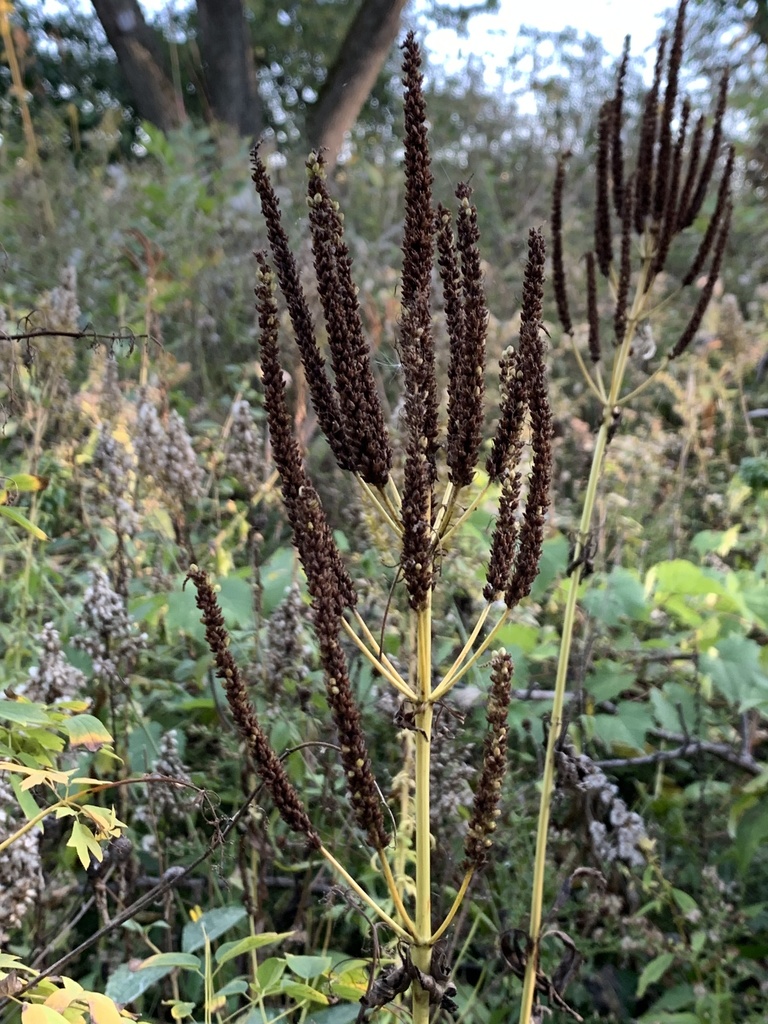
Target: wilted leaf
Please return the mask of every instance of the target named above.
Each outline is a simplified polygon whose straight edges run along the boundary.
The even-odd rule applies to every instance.
[[[94,716],[87,714],[82,714],[65,719],[64,725],[68,733],[71,747],[83,746],[88,751],[95,752],[105,745],[112,744],[113,740],[112,736],[100,720]]]

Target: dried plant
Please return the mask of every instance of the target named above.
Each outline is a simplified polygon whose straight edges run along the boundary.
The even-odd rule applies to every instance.
[[[487,713],[488,733],[474,788],[472,817],[466,830],[463,876],[451,907],[432,907],[430,814],[433,802],[430,787],[436,710],[488,648],[511,610],[527,595],[537,573],[549,500],[552,452],[542,315],[545,251],[541,233],[529,232],[519,344],[506,349],[498,371],[503,399],[484,471],[478,469],[486,418],[485,400],[487,307],[480,260],[477,215],[468,183],[457,186],[455,212],[434,202],[420,50],[411,33],[404,42],[405,130],[405,209],[399,347],[403,376],[402,436],[389,429],[375,382],[339,206],[330,193],[321,153],[312,152],[307,160],[309,229],[330,365],[326,362],[281,219],[279,203],[257,147],[253,154],[253,179],[261,201],[271,253],[257,252],[256,300],[260,331],[262,380],[272,451],[295,544],[306,576],[328,707],[334,724],[357,836],[372,849],[394,910],[391,915],[348,871],[337,852],[326,849],[258,721],[230,650],[212,584],[201,570],[191,569],[208,640],[237,726],[285,824],[321,855],[402,945],[403,961],[394,986],[381,979],[371,989],[386,992],[377,1006],[410,988],[414,1020],[424,1024],[434,1006],[455,1009],[450,969],[438,943],[451,926],[473,876],[489,860],[507,760],[507,718],[513,670],[511,658],[502,650],[493,657]],[[294,433],[279,350],[280,296],[287,310],[318,422],[339,467],[353,475],[386,543],[382,559],[396,559],[410,622],[406,672],[379,647],[382,622],[358,611],[356,585],[343,560]],[[496,499],[499,511],[490,550],[484,606],[467,643],[447,671],[441,672],[432,655],[432,599],[457,531],[479,503]],[[382,779],[377,779],[352,686],[345,647],[351,641],[400,701],[394,719],[403,732],[404,765],[395,782],[391,805],[400,811],[395,844]],[[432,295],[436,283],[442,286],[442,306],[449,346],[446,423],[441,423]],[[523,472],[525,444],[531,444],[530,472]]]
[[[643,104],[634,170],[627,172],[623,96],[629,49],[627,41],[619,67],[615,95],[601,106],[598,120],[593,250],[586,254],[587,284],[584,314],[588,325],[588,364],[575,341],[562,235],[567,154],[558,161],[552,200],[553,280],[558,314],[565,336],[569,336],[583,377],[602,411],[578,530],[568,564],[569,579],[541,797],[520,1021],[525,1024],[541,1016],[539,967],[547,838],[558,750],[562,761],[563,709],[580,580],[592,570],[594,543],[592,520],[606,448],[620,427],[622,411],[669,363],[683,354],[696,336],[720,272],[730,225],[734,149],[722,143],[728,74],[722,76],[711,128],[701,116],[689,140],[690,101],[679,96],[687,0],[681,0],[671,38],[661,35],[652,84]],[[691,264],[679,282],[682,289],[705,277],[684,329],[662,357],[655,372],[633,389],[624,385],[631,356],[658,307],[673,298],[665,268],[674,242],[700,215],[719,165],[721,169],[714,205]],[[611,792],[607,824],[594,820],[591,839],[607,861],[619,859],[631,864],[640,860],[645,828]],[[579,791],[608,783],[583,765],[571,764]],[[612,322],[612,331],[604,330],[604,320]]]

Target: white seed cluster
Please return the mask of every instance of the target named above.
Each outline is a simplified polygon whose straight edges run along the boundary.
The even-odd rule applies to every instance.
[[[255,493],[264,479],[265,469],[264,447],[261,438],[255,428],[252,408],[248,402],[242,399],[234,402],[232,408],[232,426],[227,445],[225,467],[227,473],[236,479],[241,487],[251,494]]]
[[[82,696],[85,688],[85,678],[82,672],[67,661],[62,651],[60,635],[51,622],[46,622],[40,634],[35,638],[40,647],[39,665],[29,668],[26,682],[18,687],[18,691],[31,700],[47,704],[51,704],[58,700],[67,700]]]
[[[130,499],[130,484],[135,472],[135,459],[129,450],[114,438],[107,423],[101,426],[92,462],[94,474],[101,487],[103,511],[104,515],[114,519],[116,534],[132,537],[138,529],[138,517],[133,504]]]
[[[147,634],[137,632],[135,624],[128,614],[123,598],[113,590],[106,573],[98,567],[91,572],[91,582],[85,591],[82,610],[78,618],[78,626],[83,631],[72,639],[73,645],[89,654],[92,660],[94,679],[110,685],[123,683],[123,672],[134,660],[147,643]]]
[[[43,295],[38,304],[38,311],[43,317],[46,327],[51,330],[78,331],[81,311],[77,301],[77,276],[75,266],[64,267],[60,274],[60,285]]]
[[[186,504],[200,497],[202,492],[203,474],[183,419],[175,409],[169,413],[166,425],[162,422],[154,405],[146,400],[139,403],[137,414],[137,427],[134,442],[140,475],[152,478],[155,484],[168,496],[180,504]]]
[[[621,862],[631,867],[643,867],[646,862],[642,849],[648,841],[648,835],[641,815],[628,809],[625,802],[618,794],[618,787],[610,782],[602,770],[584,753],[576,757],[580,780],[579,789],[591,796],[590,807],[594,816],[589,825],[589,832],[595,856],[600,863]]]
[[[20,927],[26,914],[39,899],[43,884],[39,846],[39,833],[33,830],[24,834],[0,854],[0,890],[2,897],[0,904],[0,944],[8,943],[11,933]],[[6,839],[24,823],[25,818],[16,800],[10,785],[4,780],[0,780],[0,841]]]
[[[166,831],[171,831],[183,821],[190,808],[190,789],[170,784],[152,783],[145,800],[136,810],[135,819],[151,826],[155,821]],[[159,753],[153,765],[153,772],[186,783],[192,782],[189,773],[179,754],[178,732],[170,729],[161,739]]]
[[[272,685],[279,685],[286,679],[301,682],[309,674],[314,649],[310,641],[308,610],[302,599],[300,588],[297,583],[293,583],[286,596],[270,617],[269,624],[269,633],[263,662],[266,681]]]

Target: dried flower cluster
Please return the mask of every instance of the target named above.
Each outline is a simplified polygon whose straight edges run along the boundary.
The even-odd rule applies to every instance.
[[[192,581],[196,589],[196,601],[206,633],[206,640],[215,660],[218,677],[222,680],[232,715],[256,768],[268,789],[281,816],[290,829],[304,835],[310,846],[316,849],[320,847],[320,840],[310,821],[300,798],[261,726],[247,692],[247,687],[229,648],[229,638],[214,590],[206,574],[193,565],[186,578]]]
[[[239,399],[233,403],[231,411],[232,423],[226,449],[225,464],[227,473],[236,478],[241,486],[247,493],[252,495],[256,493],[264,478],[265,456],[262,440],[255,426],[252,407],[245,399]]]
[[[70,700],[76,697],[82,697],[85,690],[85,678],[82,672],[67,661],[61,647],[60,635],[51,622],[47,622],[35,639],[40,648],[39,663],[28,670],[28,678],[17,690],[30,700],[48,704],[61,700]]]
[[[472,483],[483,437],[487,312],[478,245],[479,233],[469,185],[458,185],[456,219],[445,206],[433,207],[431,165],[419,47],[411,33],[404,42],[405,130],[405,207],[399,348],[404,390],[402,422],[404,426],[402,498],[393,506],[388,498],[393,449],[371,367],[371,352],[365,337],[341,210],[329,191],[322,154],[309,154],[307,200],[313,259],[330,358],[330,375],[281,218],[280,206],[257,147],[253,154],[253,179],[262,204],[274,271],[263,252],[257,253],[257,305],[261,338],[261,366],[271,445],[296,546],[307,578],[328,699],[335,723],[355,819],[371,845],[379,848],[387,843],[378,788],[373,777],[339,634],[342,613],[356,604],[355,587],[341,559],[317,493],[305,469],[287,405],[279,348],[276,285],[285,301],[318,422],[340,467],[355,473],[365,485],[379,492],[401,544],[399,564],[412,610],[427,610],[440,551],[435,494],[441,445],[431,291],[436,251],[450,349],[445,460],[448,480],[455,493]],[[504,399],[487,467],[492,479],[503,484],[500,512],[491,553],[487,599],[502,595],[511,607],[527,594],[537,571],[549,498],[552,424],[547,397],[544,342],[541,329],[545,247],[541,234],[531,231],[525,280],[519,350],[510,347],[499,368]],[[532,458],[525,505],[518,525],[518,504],[524,486],[519,467],[526,425],[530,428]]]
[[[593,854],[599,866],[604,868],[616,861],[630,867],[643,867],[646,863],[646,855],[649,838],[641,815],[628,809],[625,802],[618,794],[618,788],[586,754],[577,754],[568,740],[562,744],[557,758],[558,784],[562,791],[568,793],[570,799],[577,795],[583,808],[581,817],[587,824]]]
[[[708,142],[705,116],[699,117],[690,133],[691,101],[679,97],[679,80],[683,57],[687,0],[681,1],[671,39],[661,35],[651,88],[646,96],[639,128],[635,171],[627,175],[624,148],[624,85],[629,55],[628,38],[620,64],[614,96],[601,106],[597,130],[596,189],[593,250],[586,254],[587,284],[586,314],[589,327],[589,354],[594,363],[602,358],[598,272],[611,286],[613,294],[613,332],[616,345],[623,344],[629,323],[627,309],[632,271],[632,235],[639,235],[642,263],[637,281],[641,292],[648,292],[665,267],[673,241],[699,217],[719,162],[722,167],[713,211],[691,264],[681,279],[683,286],[691,285],[703,274],[706,278],[687,324],[667,355],[670,360],[679,357],[696,335],[719,274],[725,250],[731,218],[730,190],[734,161],[734,148],[723,146],[723,124],[728,83],[727,73],[722,74]],[[573,332],[564,264],[562,238],[562,211],[566,156],[558,162],[552,205],[553,277],[559,319],[566,334]],[[618,259],[615,251],[614,234],[619,236]],[[638,323],[630,323],[634,333]]]
[[[9,940],[11,933],[20,927],[24,917],[39,899],[43,884],[39,846],[39,832],[33,830],[26,833],[10,845],[0,856],[0,890],[3,896],[0,906],[0,943],[4,944]],[[11,787],[5,780],[0,780],[0,841],[4,840],[18,829],[25,820]]]
[[[106,574],[99,566],[91,572],[91,581],[84,594],[82,609],[76,622],[80,631],[72,640],[73,646],[85,651],[92,659],[94,680],[108,686],[123,686],[126,675],[130,672],[139,653],[146,647],[147,635],[138,633],[135,623],[128,613],[124,597],[114,590]]]
[[[145,800],[136,810],[135,820],[151,825],[157,821],[165,834],[172,835],[188,814],[190,806],[189,790],[181,786],[157,783],[148,788]],[[151,768],[154,773],[185,783],[191,783],[191,779],[187,768],[180,757],[177,730],[170,730],[161,737],[158,755]]]
[[[491,688],[487,706],[488,731],[485,742],[482,769],[476,789],[472,813],[465,840],[465,867],[480,867],[488,860],[488,851],[492,844],[492,834],[495,830],[502,784],[507,764],[508,726],[507,719],[511,695],[511,682],[514,668],[511,657],[502,649],[492,659]]]
[[[199,464],[184,420],[176,410],[171,410],[163,420],[154,405],[145,396],[139,403],[134,441],[139,473],[144,477],[150,477],[170,501],[183,507],[202,495],[203,472]]]

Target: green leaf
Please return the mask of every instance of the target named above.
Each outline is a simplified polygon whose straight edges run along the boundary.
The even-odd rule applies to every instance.
[[[286,963],[283,958],[271,957],[261,963],[257,969],[253,988],[262,994],[268,994],[270,991],[278,989],[279,983],[286,968]]]
[[[142,961],[139,967],[141,971],[152,967],[167,966],[174,968],[188,969],[200,972],[201,966],[201,962],[199,958],[191,954],[172,951],[168,952],[155,954]]]
[[[760,662],[760,648],[756,642],[738,633],[734,633],[721,640],[700,657],[700,666],[703,672],[709,675],[718,691],[742,712],[755,707],[768,707],[768,677],[763,671]]]
[[[168,975],[174,969],[169,966],[160,966],[141,969],[123,963],[110,977],[106,986],[106,994],[112,998],[117,1004],[124,1005],[132,1003],[159,981]]]
[[[610,627],[619,625],[622,620],[627,619],[634,621],[644,620],[647,615],[645,592],[643,586],[635,574],[628,570],[620,567],[614,567],[608,576],[602,579],[601,585],[589,587],[582,599],[583,605],[590,614],[599,621]]]
[[[736,853],[739,870],[745,875],[758,849],[768,837],[768,799],[763,798],[748,809],[740,818],[737,826],[735,840]]]
[[[660,980],[667,971],[672,965],[676,956],[672,953],[662,953],[649,962],[643,970],[638,981],[637,998],[641,999],[650,986]]]
[[[244,907],[235,905],[219,908],[215,908],[205,913],[196,921],[187,923],[183,929],[181,946],[184,952],[193,952],[204,947],[206,938],[213,941],[238,924],[246,917],[247,913]]]
[[[295,557],[293,549],[289,547],[281,547],[275,551],[261,568],[262,594],[262,604],[264,616],[269,617],[285,596],[288,589],[293,581],[295,573]]]
[[[677,559],[659,563],[650,569],[647,575],[647,583],[655,583],[657,597],[666,594],[676,594],[694,596],[712,594],[722,596],[727,596],[727,590],[712,570],[704,569],[687,560]]]
[[[330,969],[332,965],[332,958],[328,956],[313,956],[286,954],[285,958],[288,968],[297,976],[307,980],[326,974]]]
[[[251,583],[242,578],[235,575],[230,575],[220,580],[219,585],[218,597],[223,616],[228,629],[243,628],[252,628],[254,623],[254,593]]]
[[[23,529],[39,540],[49,540],[48,536],[44,531],[34,524],[15,507],[9,507],[5,505],[0,505],[0,517],[6,518],[17,526]]]
[[[327,996],[310,985],[298,982],[284,981],[281,987],[280,991],[284,994],[289,996],[297,1002],[307,1001],[328,1006],[329,1000]]]
[[[590,697],[594,702],[598,702],[611,700],[632,689],[636,681],[636,672],[632,669],[623,667],[617,662],[607,659],[603,659],[595,664],[586,681],[586,689]]]
[[[538,574],[532,586],[530,594],[532,600],[539,601],[543,598],[556,578],[564,575],[568,560],[568,541],[562,533],[557,535],[543,542]]]
[[[215,955],[216,962],[221,965],[228,962],[236,957],[256,949],[262,948],[268,945],[280,942],[292,936],[294,931],[280,933],[268,932],[250,936],[243,939],[223,944],[217,951]]]
[[[689,894],[682,890],[673,887],[671,890],[672,897],[682,912],[686,914],[699,911],[699,907],[697,903]]]
[[[55,720],[42,705],[21,699],[16,700],[0,699],[0,719],[13,722],[18,725],[30,726],[35,725],[42,725],[51,726],[55,725]]]

